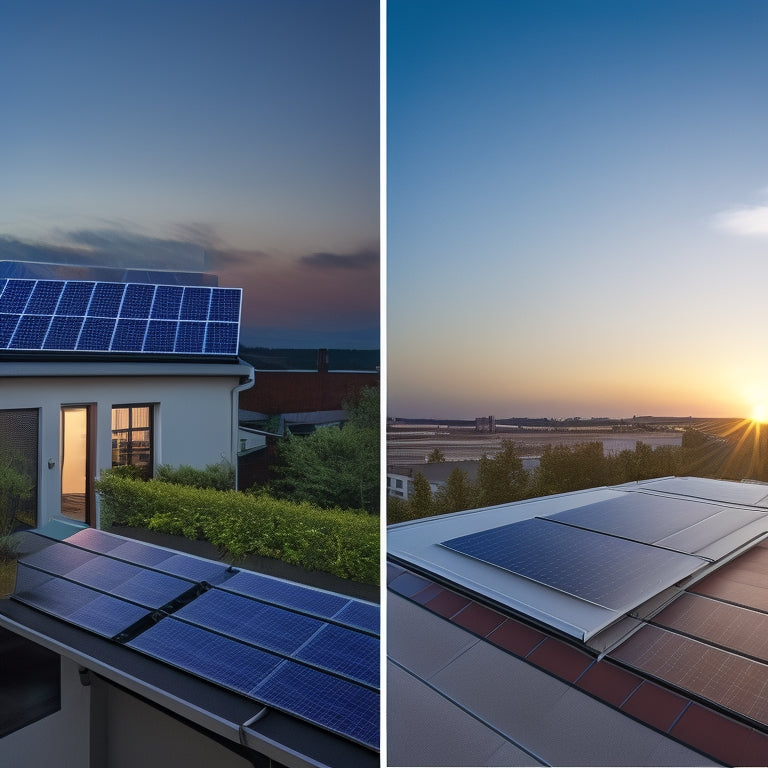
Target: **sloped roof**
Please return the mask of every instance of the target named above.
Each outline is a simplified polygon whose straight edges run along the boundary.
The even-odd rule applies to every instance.
[[[10,600],[0,602],[0,625],[27,636],[212,731],[288,765],[378,764],[379,610],[375,604],[244,570],[88,528],[61,539],[28,533],[28,553],[19,561],[16,588]]]
[[[768,762],[768,707],[762,694],[768,679],[768,559],[768,486],[689,478],[666,479],[562,495],[389,527],[389,670],[389,756],[391,765],[578,764],[604,765],[763,764]],[[414,732],[411,705],[417,705],[455,725],[438,739]],[[474,741],[473,754],[451,753],[450,743],[459,742],[463,727]],[[683,570],[668,570],[668,555],[687,563]]]

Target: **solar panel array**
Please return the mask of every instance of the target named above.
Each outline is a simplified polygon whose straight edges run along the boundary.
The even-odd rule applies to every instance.
[[[19,279],[0,279],[0,350],[134,354],[214,355],[221,356],[236,355],[238,350],[241,289],[111,282]]]
[[[268,706],[295,716],[364,746],[378,749],[379,711],[379,607],[348,597],[261,575],[87,528],[60,542],[55,542],[19,560],[15,599],[69,623],[116,641],[136,651]]]
[[[637,605],[705,565],[706,561],[701,558],[558,523],[546,518],[531,518],[519,522],[484,530],[442,542],[442,546],[614,611]]]

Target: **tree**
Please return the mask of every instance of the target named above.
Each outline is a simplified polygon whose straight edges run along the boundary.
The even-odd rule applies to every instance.
[[[501,444],[501,451],[492,458],[485,456],[481,458],[478,467],[476,490],[477,500],[477,506],[489,506],[519,500],[525,497],[528,483],[528,475],[524,468],[516,447],[512,441],[503,440]]]
[[[346,406],[351,417],[343,427],[324,427],[305,437],[300,437],[289,434],[281,440],[278,446],[279,463],[275,468],[276,477],[269,489],[277,496],[298,501],[308,501],[324,508],[339,507],[349,509],[363,509],[374,514],[379,512],[380,467],[379,462],[379,388],[368,387],[361,390],[356,400]]]
[[[427,463],[441,463],[446,461],[445,455],[443,453],[440,448],[436,447],[430,453],[427,458]]]
[[[445,486],[441,487],[434,495],[434,505],[439,514],[461,511],[473,508],[473,500],[474,490],[469,480],[468,474],[457,466],[449,475]]]
[[[425,476],[419,472],[414,476],[413,485],[413,493],[409,499],[409,505],[411,514],[413,519],[427,517],[434,514],[431,488],[429,483]]]

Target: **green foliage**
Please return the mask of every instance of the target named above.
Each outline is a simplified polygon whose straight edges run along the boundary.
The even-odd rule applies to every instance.
[[[430,485],[425,476],[421,473],[416,473],[413,480],[413,492],[409,499],[410,511],[414,519],[430,516],[434,513],[432,499],[432,494]]]
[[[219,490],[232,490],[235,486],[235,468],[228,462],[222,461],[215,464],[209,464],[203,469],[198,469],[188,465],[181,465],[175,468],[169,465],[161,465],[156,469],[155,478],[159,481],[199,488],[209,488]]]
[[[441,463],[446,461],[445,455],[443,453],[437,446],[430,453],[427,458],[427,463]]]
[[[539,467],[535,470],[533,480],[533,491],[535,496],[552,494],[601,486],[611,482],[611,475],[608,457],[604,456],[602,442],[589,442],[570,447],[566,445],[546,446],[540,459]]]
[[[350,418],[343,428],[333,427],[322,428],[305,437],[287,435],[278,445],[279,464],[274,468],[277,478],[270,485],[270,491],[281,498],[299,502],[304,501],[325,508],[361,509],[374,513],[379,512],[380,462],[379,394],[377,388],[364,388],[355,402],[347,406]]]
[[[434,508],[440,514],[461,511],[472,508],[475,490],[472,485],[466,472],[457,467],[453,469],[447,480],[446,485],[438,489],[434,495]]]
[[[101,499],[102,528],[117,524],[139,527],[194,539],[206,539],[236,561],[250,554],[275,558],[309,569],[321,570],[344,578],[377,584],[379,572],[379,528],[377,518],[366,514],[338,509],[320,509],[307,503],[297,503],[276,499],[264,493],[244,493],[186,486],[153,479],[145,482],[118,476],[108,471],[95,484]]]
[[[476,506],[490,506],[517,500],[525,498],[528,482],[528,476],[523,467],[522,461],[513,442],[504,439],[501,450],[492,458],[485,456],[481,458],[478,468],[476,500]]]
[[[12,456],[5,452],[0,455],[0,562],[7,562],[16,558],[17,553],[18,541],[14,534],[14,530],[17,520],[17,513],[21,510],[22,502],[32,496],[33,484],[29,477],[16,469]]]

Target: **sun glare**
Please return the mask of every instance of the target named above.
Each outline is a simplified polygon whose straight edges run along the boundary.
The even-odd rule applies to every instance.
[[[752,408],[751,418],[753,422],[764,423],[768,422],[768,405],[765,403],[758,403]]]

